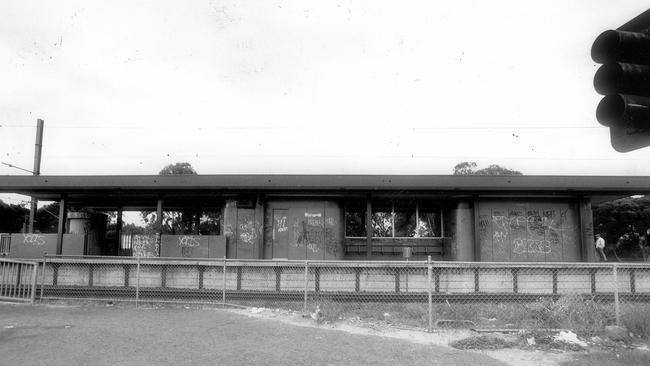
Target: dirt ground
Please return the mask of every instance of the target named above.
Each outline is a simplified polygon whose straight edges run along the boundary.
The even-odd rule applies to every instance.
[[[443,345],[450,337],[440,334],[402,333],[398,330],[371,329],[350,324],[333,327],[315,324],[314,320],[302,318],[299,314],[262,309],[230,310],[155,306],[137,309],[132,306],[110,306],[98,303],[78,305],[22,305],[0,304],[0,365],[11,365],[237,365],[244,364],[267,365],[399,365],[502,365],[506,364],[485,354],[456,350]]]
[[[299,364],[333,365],[400,365],[515,365],[520,366],[573,364],[581,359],[584,365],[611,364],[597,362],[607,355],[617,362],[621,350],[605,353],[601,350],[577,352],[563,350],[506,348],[497,350],[463,351],[451,348],[451,342],[476,336],[476,332],[468,330],[442,330],[427,334],[423,329],[396,327],[385,322],[350,318],[331,324],[317,322],[299,312],[279,309],[259,308],[227,309],[193,306],[150,304],[136,309],[132,304],[88,303],[73,303],[22,305],[0,303],[0,365],[26,364],[31,365],[155,365],[163,364],[202,365],[254,364],[259,365]],[[649,356],[642,351],[642,355],[634,354],[626,364],[645,364]]]
[[[318,324],[310,318],[305,318],[300,313],[277,309],[253,308],[251,309],[241,309],[229,310],[232,312],[254,318],[277,321],[303,327],[317,327],[321,329],[330,329],[343,331],[347,333],[361,335],[369,335],[409,342],[414,344],[427,345],[438,347],[450,348],[448,343],[476,335],[478,333],[464,329],[441,330],[431,333],[426,333],[424,329],[402,329],[379,322],[373,322],[350,319],[345,322],[338,322],[334,324]],[[496,350],[466,351],[486,356],[481,360],[491,358],[513,366],[554,366],[570,360],[573,352],[559,351],[543,351],[537,350],[531,351],[511,348]]]

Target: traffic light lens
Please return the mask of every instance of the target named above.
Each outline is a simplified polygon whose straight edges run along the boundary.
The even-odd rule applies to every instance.
[[[616,94],[611,94],[613,95],[608,95],[603,98],[598,105],[596,111],[596,115],[598,122],[605,126],[610,127],[618,121],[623,118],[625,110],[625,102],[624,98],[620,95]]]
[[[606,63],[611,62],[616,60],[616,52],[619,42],[620,38],[618,32],[613,30],[609,30],[602,33],[598,36],[593,44],[591,51],[592,59],[599,63]]]

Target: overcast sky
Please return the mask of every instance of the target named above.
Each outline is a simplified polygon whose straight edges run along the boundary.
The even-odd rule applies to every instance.
[[[619,26],[648,8],[647,0],[522,1],[309,1],[47,1],[3,0],[0,6],[0,161],[32,169],[36,118],[46,120],[41,174],[156,174],[164,165],[179,161],[189,161],[199,173],[450,174],[455,163],[470,160],[482,167],[495,163],[530,174],[560,175],[650,175],[650,147],[622,155],[611,148],[608,129],[595,122],[595,108],[600,98],[591,85],[597,66],[590,58],[590,48],[598,33]],[[0,164],[0,175],[25,173]]]

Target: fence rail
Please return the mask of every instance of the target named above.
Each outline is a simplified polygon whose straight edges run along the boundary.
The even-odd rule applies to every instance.
[[[35,298],[37,285],[37,273],[39,266],[38,262],[4,259],[0,259],[0,299],[12,301],[27,302],[33,303]]]
[[[618,323],[628,314],[644,309],[650,312],[650,263],[518,263],[452,262],[417,261],[401,262],[335,261],[257,260],[116,257],[46,256],[41,265],[41,298],[46,299],[75,299],[190,303],[253,306],[284,308],[313,312],[315,307],[328,308],[329,315],[371,312],[374,317],[396,312],[405,322],[431,329],[438,321],[470,319],[477,324],[495,318],[495,313],[504,313],[496,317],[504,326],[511,322],[523,326],[527,324],[548,325],[576,306],[588,307],[605,322]],[[511,319],[513,314],[519,314],[522,319]]]

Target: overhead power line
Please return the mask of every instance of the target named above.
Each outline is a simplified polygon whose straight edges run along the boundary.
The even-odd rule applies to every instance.
[[[581,125],[577,126],[565,125],[524,126],[511,126],[505,125],[483,126],[433,126],[429,127],[419,126],[405,126],[393,126],[390,128],[400,129],[419,130],[544,130],[567,129],[604,129],[605,127],[598,125]],[[185,125],[184,129],[213,130],[284,130],[289,129],[293,130],[300,129],[309,129],[313,127],[309,125],[293,125],[271,126],[207,126]],[[48,129],[122,129],[126,130],[133,129],[154,129],[154,126],[144,125],[132,125],[128,126],[122,125],[62,125],[58,126],[48,126]],[[15,128],[33,128],[34,126],[30,125],[14,124],[2,124],[0,127]],[[346,128],[355,128],[363,129],[367,127],[363,126],[354,126],[346,125]]]

